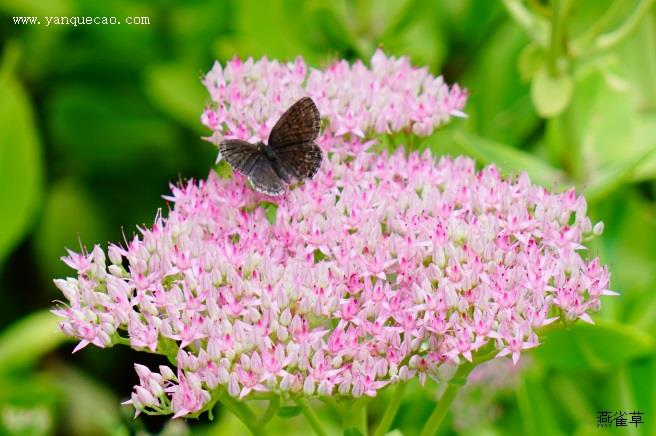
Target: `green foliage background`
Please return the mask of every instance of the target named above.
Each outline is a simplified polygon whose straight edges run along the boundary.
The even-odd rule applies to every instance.
[[[51,280],[71,273],[59,260],[68,248],[120,240],[152,222],[156,209],[168,207],[161,196],[168,192],[168,182],[207,176],[217,151],[200,137],[207,134],[198,118],[208,98],[198,79],[216,59],[223,61],[235,55],[291,59],[299,55],[318,67],[337,57],[369,59],[376,46],[411,60],[469,88],[468,120],[457,120],[419,145],[439,154],[470,154],[482,164],[493,162],[510,174],[526,170],[533,180],[555,190],[572,184],[587,195],[592,221],[604,220],[605,232],[590,248],[612,271],[612,287],[623,295],[605,299],[595,327],[579,325],[549,331],[542,346],[530,354],[515,387],[491,394],[497,418],[478,419],[473,410],[464,413],[467,434],[656,434],[656,11],[653,1],[646,0],[323,0],[313,1],[201,0],[105,1],[83,0],[0,0],[0,434],[124,434],[144,432],[211,434],[240,434],[247,431],[227,413],[217,409],[214,421],[174,422],[152,418],[132,420],[130,407],[119,407],[137,380],[131,365],[145,358],[127,349],[100,350],[90,347],[71,357],[72,344],[56,331],[56,320],[46,311],[59,296]],[[434,406],[436,385],[410,385],[393,426],[407,435],[416,434]],[[151,25],[16,26],[11,19],[15,16],[149,16]],[[595,426],[599,410],[644,412],[645,423],[636,428],[600,429]],[[276,417],[269,428],[271,433],[306,434],[309,430],[302,417]],[[370,404],[370,425],[374,427],[391,392]],[[320,417],[336,432],[338,418],[320,407]]]

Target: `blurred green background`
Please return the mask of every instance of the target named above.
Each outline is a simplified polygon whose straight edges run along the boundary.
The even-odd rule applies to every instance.
[[[57,333],[56,320],[46,311],[59,296],[51,280],[71,273],[59,260],[65,249],[130,238],[137,225],[148,225],[165,202],[169,182],[207,176],[217,150],[200,137],[208,134],[198,119],[209,99],[199,80],[215,60],[252,56],[290,60],[299,55],[318,68],[335,58],[368,60],[378,46],[469,88],[468,120],[457,119],[421,144],[438,154],[469,154],[483,164],[493,162],[509,173],[527,171],[533,180],[555,190],[572,184],[587,197],[592,221],[604,220],[605,234],[592,242],[589,255],[598,256],[612,269],[611,287],[623,295],[605,299],[595,327],[579,325],[551,330],[543,338],[545,344],[525,357],[511,384],[494,389],[485,384],[465,390],[443,432],[470,434],[656,434],[656,9],[650,0],[401,0],[397,1],[349,0],[301,1],[209,0],[98,1],[86,0],[0,0],[0,379],[0,434],[110,434],[149,433],[240,434],[247,430],[219,409],[213,421],[173,422],[158,418],[132,419],[132,408],[121,405],[137,381],[132,365],[136,361],[154,366],[162,361],[118,347],[110,351],[88,347],[71,357],[73,344]],[[434,406],[436,385],[410,386],[394,425],[407,435],[416,434]],[[12,16],[64,16],[149,16],[150,25],[37,26],[13,24]],[[615,429],[597,428],[597,411],[643,411],[644,425]],[[270,433],[306,434],[309,430],[301,417],[273,420]],[[391,392],[386,392],[370,406],[370,423],[374,427]],[[319,409],[324,422],[338,419],[327,410]]]

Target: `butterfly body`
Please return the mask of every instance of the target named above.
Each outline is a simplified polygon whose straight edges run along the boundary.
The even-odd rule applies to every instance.
[[[300,180],[312,178],[319,169],[322,159],[322,152],[314,141],[319,134],[320,126],[320,117],[317,107],[309,97],[304,97],[299,100],[286,111],[272,129],[267,143],[261,142],[254,144],[245,141],[234,139],[224,140],[219,147],[222,157],[237,171],[247,176],[255,189],[263,193],[274,196],[281,195],[285,190],[285,185],[290,183],[294,179]]]
[[[273,169],[280,179],[284,181],[288,184],[291,182],[293,177],[299,178],[298,176],[290,172],[290,170],[285,168],[284,164],[281,160],[276,154],[273,148],[266,144],[261,142],[257,144],[260,150],[269,160]]]

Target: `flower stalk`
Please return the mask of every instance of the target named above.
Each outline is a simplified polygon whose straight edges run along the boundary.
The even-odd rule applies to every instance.
[[[390,399],[384,412],[380,422],[376,428],[373,436],[384,436],[390,428],[399,409],[403,395],[407,386],[407,383],[398,383],[395,387]]]
[[[302,407],[302,412],[305,417],[317,436],[328,436],[322,425],[316,413],[311,406],[310,406],[305,398],[299,398],[295,400],[298,405]]]
[[[431,414],[422,429],[420,436],[434,436],[438,431],[449,410],[452,403],[459,391],[464,385],[470,372],[474,369],[475,366],[471,364],[464,364],[459,366],[455,376],[452,380],[447,382],[447,386],[444,392],[438,401],[436,407]]]

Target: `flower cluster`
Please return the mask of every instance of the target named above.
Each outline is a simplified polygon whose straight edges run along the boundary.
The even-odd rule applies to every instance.
[[[580,256],[582,238],[601,231],[586,216],[586,201],[572,190],[555,194],[531,183],[526,175],[506,180],[493,165],[476,172],[474,161],[464,157],[435,160],[429,153],[404,155],[402,149],[393,154],[329,152],[317,176],[276,199],[254,192],[239,173],[226,180],[211,173],[208,179],[171,188],[173,207],[166,218],[158,214],[152,228],[144,228],[125,246],[110,245],[106,254],[97,245],[89,254],[72,252],[63,260],[77,271],[77,277],[54,281],[68,301],[55,310],[64,332],[81,340],[78,349],[91,343],[102,348],[128,342],[132,347],[168,355],[177,371],[163,365],[156,373],[136,364],[140,382],[129,401],[139,411],[187,416],[201,412],[222,394],[244,399],[260,392],[296,396],[374,396],[383,386],[416,377],[434,376],[484,350],[518,359],[521,351],[538,345],[537,329],[557,319],[592,321],[587,313],[599,309],[599,296],[608,293],[609,272],[595,259],[588,261]],[[389,100],[411,106],[421,99],[441,95],[442,101],[431,105],[431,121],[457,109],[444,103],[454,97],[440,84],[436,95],[426,83],[439,83],[400,60],[390,60],[377,53],[372,71],[358,64],[352,67],[340,63],[325,72],[306,72],[302,62],[284,66],[264,61],[241,64],[233,60],[222,73],[228,84],[217,78],[222,70],[217,66],[206,82],[222,109],[212,115],[222,118],[217,131],[250,139],[263,119],[265,124],[307,87],[332,126],[317,142],[325,150],[340,142],[350,149],[365,149],[372,140],[360,139],[357,131],[346,140],[334,139],[345,125],[338,117],[357,109],[356,131],[376,130]],[[392,89],[381,102],[360,76],[373,77]],[[411,111],[403,114],[403,124],[384,128],[412,129],[423,122]],[[314,76],[324,77],[325,94]],[[350,100],[337,83],[355,94]],[[232,124],[241,118],[244,129]]]
[[[365,138],[377,134],[397,132],[404,130],[423,136],[429,135],[434,129],[448,121],[451,116],[465,116],[462,112],[467,94],[456,85],[449,87],[442,78],[431,76],[426,68],[414,68],[405,57],[395,58],[385,56],[381,50],[377,50],[371,60],[371,69],[358,60],[352,65],[345,61],[335,62],[325,70],[309,69],[301,58],[292,63],[282,63],[265,59],[257,61],[233,59],[224,67],[217,62],[203,80],[216,106],[206,109],[201,119],[206,126],[214,131],[213,142],[218,143],[224,138],[237,138],[254,142],[267,140],[271,129],[285,110],[301,97],[308,96],[313,99],[327,124],[320,141],[328,151],[333,144],[344,145],[343,136]]]

